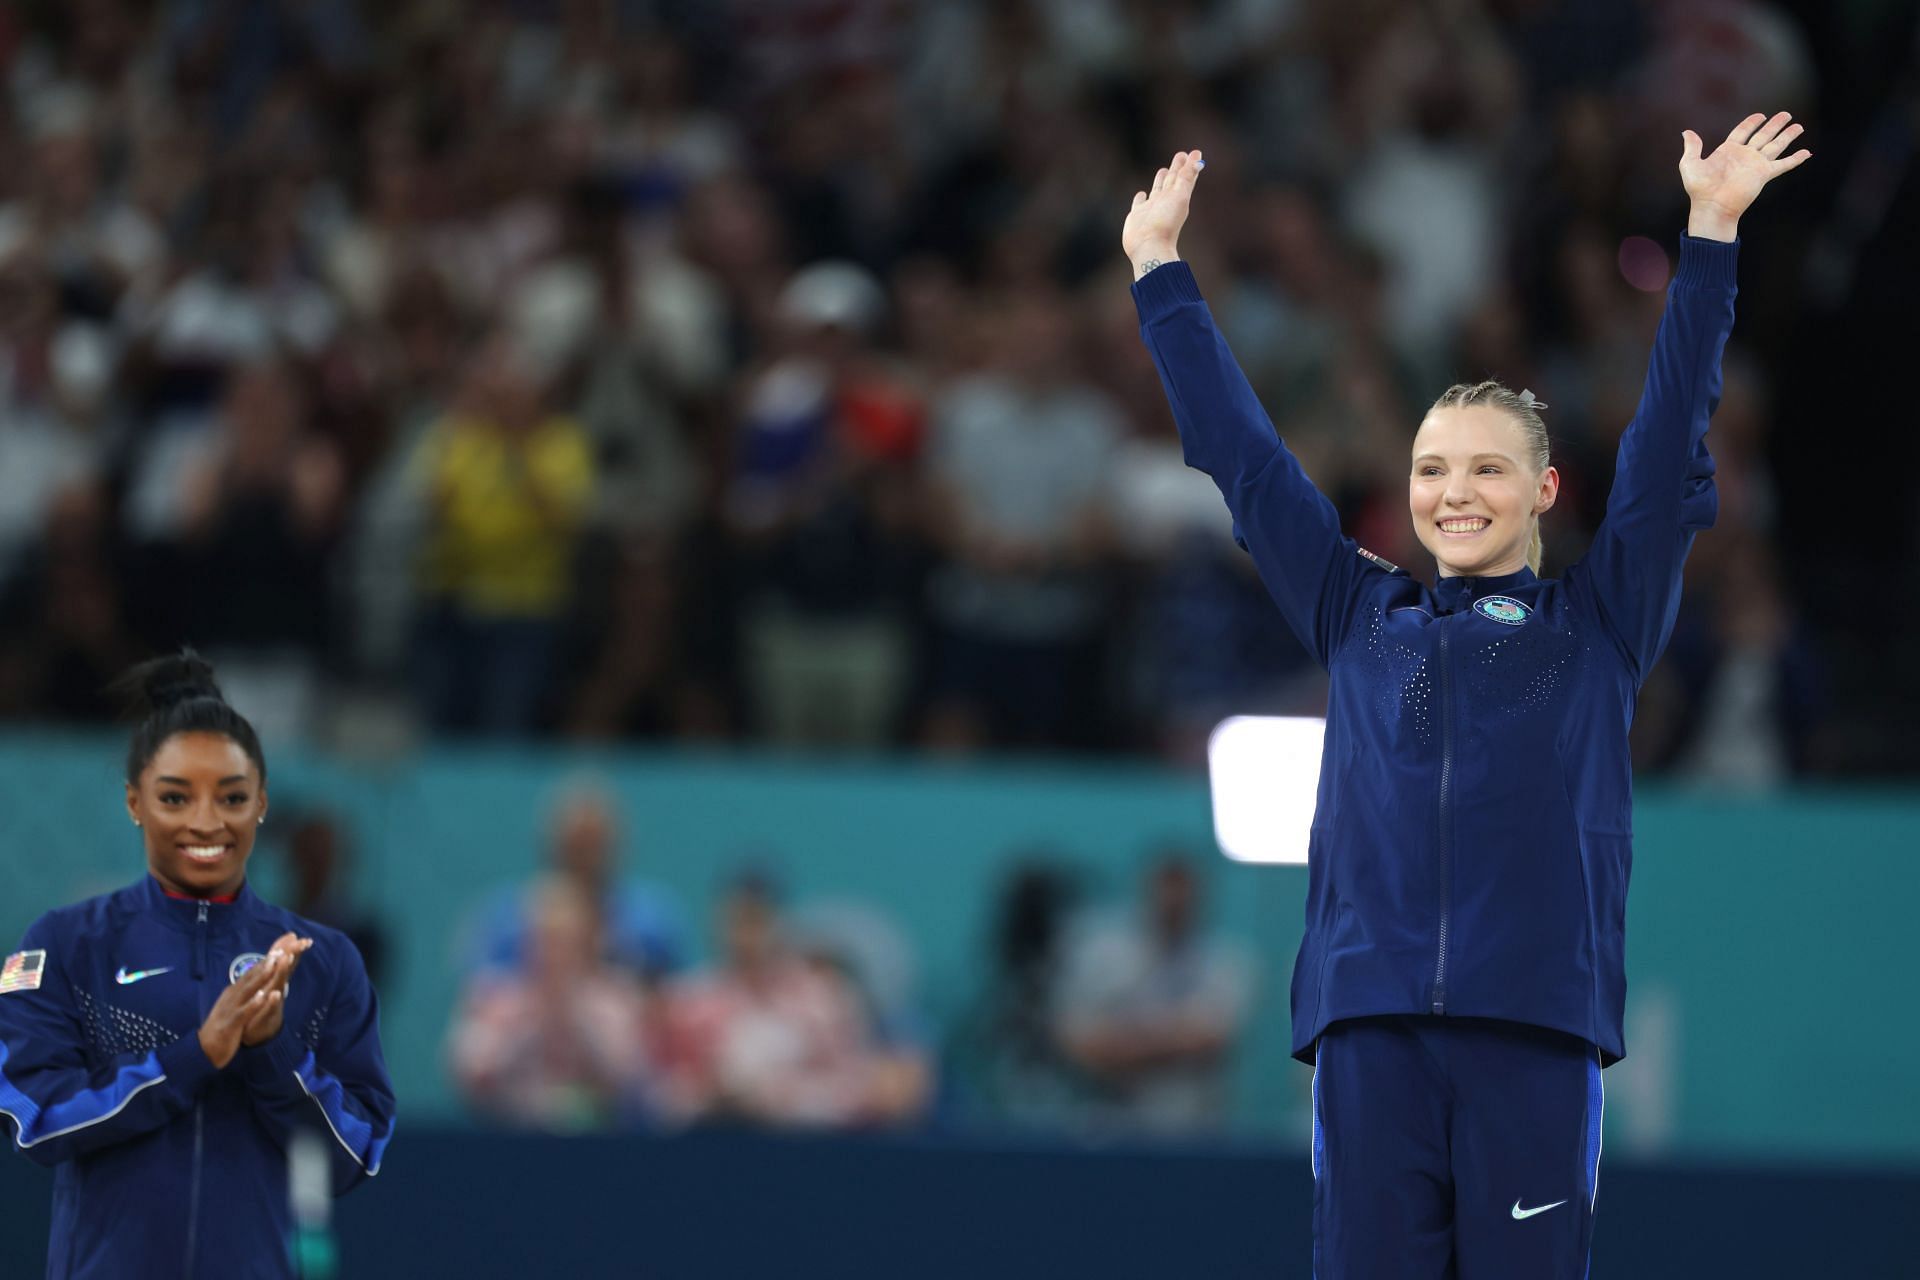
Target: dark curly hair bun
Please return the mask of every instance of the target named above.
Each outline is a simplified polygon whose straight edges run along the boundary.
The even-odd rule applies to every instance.
[[[115,681],[113,688],[126,698],[130,717],[136,720],[127,758],[127,780],[135,785],[161,745],[176,734],[194,732],[212,733],[228,737],[243,749],[265,780],[267,769],[257,735],[251,724],[227,703],[214,677],[213,665],[189,648],[136,665]]]
[[[167,710],[174,706],[200,698],[226,701],[214,678],[214,666],[190,648],[186,648],[175,654],[165,655],[137,665],[124,674],[115,684],[126,692],[132,713],[142,718]]]

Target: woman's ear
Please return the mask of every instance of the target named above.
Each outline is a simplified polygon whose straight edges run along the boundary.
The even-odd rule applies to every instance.
[[[140,825],[138,809],[138,795],[137,788],[131,783],[126,783],[125,788],[125,802],[128,815],[130,819],[136,826]]]
[[[1543,472],[1540,479],[1540,485],[1534,508],[1534,514],[1539,515],[1552,508],[1557,500],[1559,481],[1557,469],[1550,465]]]

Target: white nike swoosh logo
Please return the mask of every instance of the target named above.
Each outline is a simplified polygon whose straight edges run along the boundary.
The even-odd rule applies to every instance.
[[[1523,1220],[1569,1202],[1565,1200],[1522,1210],[1520,1202],[1517,1198],[1512,1209],[1512,1217],[1516,1220]]]
[[[173,971],[173,966],[141,971],[129,971],[125,966],[121,966],[115,976],[116,982],[121,985],[129,985],[148,977],[161,975]]]

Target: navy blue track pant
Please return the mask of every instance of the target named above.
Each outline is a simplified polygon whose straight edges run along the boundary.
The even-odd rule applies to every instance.
[[[1510,1022],[1452,1017],[1402,1016],[1344,1021],[1327,1028],[1319,1040],[1313,1084],[1314,1280],[1581,1280],[1586,1275],[1597,1188],[1603,1096],[1596,1048],[1573,1036]]]

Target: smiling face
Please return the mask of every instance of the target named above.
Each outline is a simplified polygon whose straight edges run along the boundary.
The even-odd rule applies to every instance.
[[[267,809],[267,793],[258,771],[241,745],[221,733],[183,732],[164,740],[126,795],[128,812],[142,828],[149,870],[168,890],[196,897],[226,896],[240,889],[259,824]]]
[[[1436,408],[1429,413],[1414,440],[1408,504],[1417,537],[1438,562],[1440,576],[1492,577],[1513,573],[1526,566],[1529,547],[1539,517],[1557,498],[1558,474],[1552,466],[1537,468],[1525,431],[1506,411],[1487,405]]]

